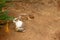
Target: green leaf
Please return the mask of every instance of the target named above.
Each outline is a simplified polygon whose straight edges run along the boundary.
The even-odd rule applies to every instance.
[[[5,5],[7,0],[0,0],[0,20],[4,20],[8,21],[9,20],[13,20],[14,17],[9,16],[8,14],[8,10],[7,10],[3,12],[2,9]]]
[[[0,0],[0,3],[4,3],[8,0]]]

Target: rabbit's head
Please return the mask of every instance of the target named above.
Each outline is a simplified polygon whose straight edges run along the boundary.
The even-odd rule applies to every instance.
[[[21,21],[21,19],[20,18],[14,18],[13,21],[15,24],[17,21]]]

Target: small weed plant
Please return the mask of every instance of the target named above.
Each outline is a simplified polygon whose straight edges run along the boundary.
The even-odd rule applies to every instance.
[[[13,17],[9,16],[8,14],[8,10],[6,10],[2,11],[2,7],[3,9],[6,5],[7,0],[0,0],[0,20],[9,21],[9,20],[13,20]]]

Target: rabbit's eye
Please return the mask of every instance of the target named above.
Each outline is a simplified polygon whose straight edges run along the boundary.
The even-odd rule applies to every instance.
[[[14,20],[17,21],[19,19]]]

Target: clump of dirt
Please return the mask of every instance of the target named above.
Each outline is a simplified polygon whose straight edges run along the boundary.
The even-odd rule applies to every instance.
[[[54,37],[53,36],[54,40],[60,40],[60,31],[56,31],[54,35],[53,33]]]

